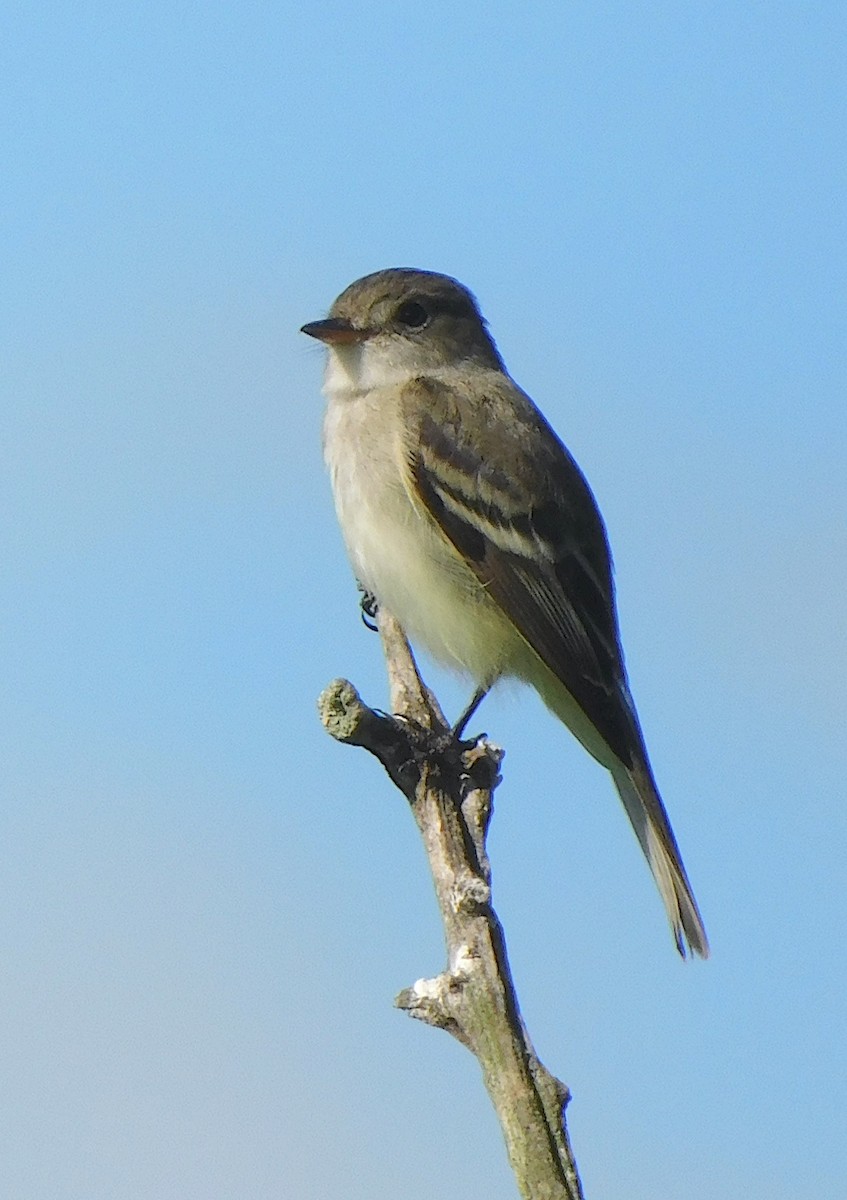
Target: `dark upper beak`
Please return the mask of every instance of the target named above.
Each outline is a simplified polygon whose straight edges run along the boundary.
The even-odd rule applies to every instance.
[[[344,318],[328,318],[305,324],[301,329],[302,332],[323,342],[331,345],[346,344],[352,344],[363,340],[369,336],[369,331],[354,327],[350,321]]]

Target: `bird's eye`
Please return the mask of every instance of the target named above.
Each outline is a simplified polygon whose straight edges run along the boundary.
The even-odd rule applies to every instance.
[[[429,323],[430,315],[423,305],[417,301],[411,300],[401,303],[395,313],[395,320],[401,325],[411,330],[418,330],[423,328]]]

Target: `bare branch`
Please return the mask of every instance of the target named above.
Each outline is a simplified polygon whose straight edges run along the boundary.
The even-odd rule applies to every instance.
[[[502,752],[483,737],[472,743],[456,741],[436,700],[421,679],[403,631],[389,614],[379,611],[378,623],[388,666],[392,716],[382,715],[365,705],[350,682],[338,679],[323,692],[319,704],[322,723],[335,739],[366,748],[379,759],[408,800],[426,848],[445,931],[448,956],[447,968],[433,979],[421,979],[397,995],[396,1004],[412,1016],[449,1032],[477,1056],[487,1089],[498,1115],[521,1194],[529,1200],[584,1200],[564,1121],[568,1091],[538,1060],[522,1021],[509,967],[502,928],[492,906],[486,837]]]

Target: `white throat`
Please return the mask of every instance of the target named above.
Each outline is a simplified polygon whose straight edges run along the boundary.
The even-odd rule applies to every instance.
[[[367,340],[358,344],[333,346],[329,348],[324,380],[324,393],[328,396],[350,396],[390,386],[403,385],[418,373],[400,344],[399,353],[392,353],[392,348],[382,343]]]

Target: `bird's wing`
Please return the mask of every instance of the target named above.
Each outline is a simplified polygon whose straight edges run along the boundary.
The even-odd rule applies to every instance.
[[[558,678],[621,762],[629,766],[642,745],[637,723],[629,706],[615,612],[611,560],[602,517],[581,471],[527,396],[505,374],[488,374],[485,391],[470,393],[430,379],[418,379],[408,386],[405,400],[407,413],[409,482],[414,494],[536,654]]]
[[[407,390],[405,414],[407,481],[413,500],[422,505],[533,650],[559,680],[618,759],[612,776],[663,897],[678,948],[684,953],[685,944],[702,957],[708,956],[708,941],[667,814],[655,784],[626,678],[617,625],[610,554],[603,522],[591,492],[579,468],[528,397],[506,376],[489,372],[484,386],[451,387],[435,380],[416,380]]]

